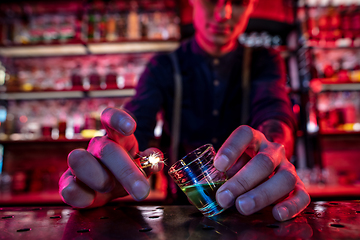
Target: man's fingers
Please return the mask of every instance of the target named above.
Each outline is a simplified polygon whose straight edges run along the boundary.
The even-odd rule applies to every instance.
[[[261,151],[243,167],[231,178],[221,186],[218,190],[216,195],[219,204],[224,208],[232,206],[236,197],[252,189],[262,182],[263,180],[268,178],[279,164],[281,159],[288,161],[280,154],[283,153],[282,146],[279,144],[275,144],[272,148],[271,153],[266,151]]]
[[[249,146],[252,151],[250,157],[254,155],[252,152],[257,152],[259,149],[262,141],[265,137],[260,132],[255,130],[248,126],[243,125],[239,127],[234,131],[232,133],[219,150],[215,158],[214,162],[214,166],[220,171],[224,172],[230,168],[245,151]]]
[[[62,176],[59,182],[59,193],[63,201],[68,204],[76,208],[84,208],[89,206],[93,203],[95,196],[95,192],[84,184],[81,184],[77,183],[74,177],[71,173],[70,169],[68,169]]]
[[[232,167],[227,170],[226,173],[229,178],[233,177],[237,172],[239,172],[242,167],[252,159],[246,154],[243,154],[232,166]]]
[[[285,221],[290,219],[294,217],[304,210],[309,204],[310,202],[310,197],[300,179],[298,179],[298,181],[293,192],[290,195],[290,196],[280,203],[276,204],[272,211],[274,218],[279,221]]]
[[[123,110],[114,108],[106,108],[101,115],[101,121],[106,130],[108,138],[109,138],[125,148],[133,157],[137,153],[138,149],[138,143],[133,134],[136,128],[136,122],[128,113]]]
[[[128,113],[123,110],[118,109],[114,108],[107,108],[102,112],[101,117],[101,121],[103,125],[105,128],[109,128],[118,132],[119,133],[123,134],[124,136],[128,136],[132,134],[135,130],[136,126],[136,122],[135,121]]]
[[[108,192],[112,190],[115,186],[115,182],[113,178],[109,174],[106,169],[102,166],[96,158],[87,151],[83,149],[74,149],[68,156],[68,165],[70,168],[73,175],[82,182],[88,186],[92,189],[99,192]]]
[[[249,215],[267,206],[291,192],[294,188],[298,180],[295,170],[291,163],[287,162],[283,162],[276,174],[271,178],[250,191],[244,194],[237,198],[236,203],[236,207],[240,213],[245,215]]]
[[[101,160],[102,163],[111,171],[114,176],[121,184],[130,195],[136,200],[142,200],[148,196],[150,189],[149,183],[136,165],[133,160],[129,155],[127,151],[122,147],[109,139],[103,137],[101,138],[94,138],[90,141],[89,145],[88,150],[92,155]]]

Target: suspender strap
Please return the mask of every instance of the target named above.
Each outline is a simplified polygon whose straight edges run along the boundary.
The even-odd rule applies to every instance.
[[[170,150],[171,154],[170,159],[171,164],[175,163],[178,159],[178,149],[180,136],[181,114],[182,92],[182,80],[180,72],[180,69],[177,57],[175,52],[171,52],[169,55],[173,65],[174,73],[174,97],[173,110],[172,129]]]
[[[242,125],[247,123],[249,116],[250,111],[249,109],[249,105],[250,85],[250,70],[251,56],[252,48],[246,47],[244,49],[242,72],[242,108],[241,123]]]

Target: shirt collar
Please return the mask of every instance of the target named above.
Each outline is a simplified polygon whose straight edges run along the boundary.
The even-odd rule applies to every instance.
[[[220,57],[214,57],[209,54],[199,46],[198,42],[196,40],[194,36],[192,39],[191,45],[191,49],[194,54],[202,56],[208,63],[213,63],[215,59],[218,59],[220,64],[222,63],[226,63],[227,64],[233,62],[237,56],[241,53],[242,49],[242,48],[239,42],[236,42],[236,46],[234,51],[230,51],[230,52]]]

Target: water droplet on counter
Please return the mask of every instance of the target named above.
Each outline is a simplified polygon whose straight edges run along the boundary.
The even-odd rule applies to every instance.
[[[148,227],[146,227],[138,230],[141,232],[148,232],[152,230],[152,228]]]
[[[272,228],[279,228],[279,226],[275,224],[270,224],[265,227]]]
[[[338,228],[345,228],[345,226],[341,224],[330,224],[330,226]]]
[[[216,229],[212,226],[205,225],[205,227],[204,225],[202,229],[205,230],[212,230]]]

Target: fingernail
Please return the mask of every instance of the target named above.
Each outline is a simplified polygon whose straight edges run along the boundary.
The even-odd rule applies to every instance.
[[[279,216],[282,221],[283,221],[287,220],[289,216],[289,212],[287,208],[285,207],[279,207],[277,211],[278,211]]]
[[[131,132],[133,130],[134,126],[134,122],[129,120],[125,118],[122,118],[119,123],[119,125],[120,129],[124,132],[123,133],[127,134]]]
[[[232,205],[234,201],[234,197],[232,193],[228,190],[225,190],[221,192],[217,195],[217,201],[222,208],[226,208],[231,206]]]
[[[135,200],[139,201],[144,199],[148,196],[150,188],[148,184],[141,180],[137,180],[132,186],[132,194],[131,194],[134,198]]]
[[[249,197],[243,197],[238,200],[238,206],[243,214],[247,215],[252,213],[255,206],[255,203],[253,199]]]
[[[215,158],[214,163],[215,169],[216,167],[219,171],[224,172],[227,170],[229,164],[229,160],[227,156],[225,155],[220,155],[220,156]]]

